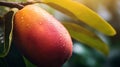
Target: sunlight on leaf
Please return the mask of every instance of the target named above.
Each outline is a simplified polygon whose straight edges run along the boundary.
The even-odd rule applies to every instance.
[[[112,26],[102,18],[96,13],[87,7],[82,4],[72,0],[39,0],[46,4],[64,13],[70,16],[76,20],[79,20],[90,26],[95,29],[107,35],[112,36],[116,34],[116,32]]]
[[[107,45],[94,33],[82,27],[81,26],[74,23],[66,22],[61,23],[66,27],[70,34],[72,38],[73,38],[78,41],[87,45],[98,50],[104,54],[104,55],[108,55],[109,51],[109,49]]]

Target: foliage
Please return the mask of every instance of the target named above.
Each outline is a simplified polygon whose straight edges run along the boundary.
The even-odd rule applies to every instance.
[[[99,33],[106,34],[104,35],[112,36],[116,34],[116,32],[112,26],[106,21],[96,13],[84,5],[75,1],[69,0],[39,0],[39,1],[46,5],[50,6],[55,9],[53,10],[56,11],[56,9],[61,12],[69,16],[73,19],[74,22],[64,21],[63,25],[66,27],[70,34],[73,39],[74,41],[74,39],[90,47],[93,47],[89,49],[94,49],[98,50],[105,55],[109,55],[109,48],[107,44],[96,34],[96,30]],[[5,43],[0,43],[0,56],[5,58],[1,58],[0,61],[0,66],[3,65],[2,67],[8,67],[10,64],[12,67],[12,63],[13,63],[20,65],[24,65],[21,67],[25,67],[25,65],[23,59],[23,58],[19,52],[19,50],[17,56],[16,54],[16,50],[14,46],[11,46],[12,38],[13,23],[14,15],[17,10],[12,10],[2,6],[0,6],[0,16],[1,14],[0,21],[0,38],[5,38],[4,39]],[[29,67],[31,65],[32,65],[31,67],[35,67],[34,65],[30,63],[27,59],[24,58],[27,67]],[[6,0],[6,2],[27,2],[24,0]],[[72,58],[71,60],[76,62],[75,58],[76,57],[77,57],[76,55],[74,53]],[[15,52],[15,58],[13,62],[10,62],[10,60],[14,57],[13,52]],[[82,24],[81,26],[81,22],[84,22],[83,26]],[[80,57],[79,55],[78,58],[83,59],[83,60],[85,59],[81,58]],[[75,23],[76,20],[79,24]],[[20,60],[20,62],[16,61],[16,60]],[[1,35],[4,33],[5,36]],[[1,23],[5,23],[6,24],[1,24]],[[38,0],[34,0],[34,1],[38,1]],[[77,43],[75,42],[73,41],[73,43]],[[0,39],[1,42],[3,39],[2,40]],[[70,63],[72,62],[70,61],[69,61]],[[90,28],[92,29],[87,29]],[[8,51],[11,50],[10,52]],[[62,20],[61,22],[63,22]],[[74,58],[73,60],[73,56]],[[81,63],[80,61],[79,63]],[[85,66],[87,67],[87,65]]]

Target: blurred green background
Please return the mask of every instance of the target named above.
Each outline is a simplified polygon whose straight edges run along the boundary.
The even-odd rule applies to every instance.
[[[120,0],[75,0],[82,3],[96,12],[103,18],[111,24],[116,30],[117,31],[117,35],[113,36],[114,37],[109,37],[102,34],[98,32],[98,34],[101,38],[105,42],[107,43],[110,49],[110,53],[108,57],[105,56],[96,50],[85,45],[84,44],[77,41],[73,39],[74,46],[73,49],[73,54],[71,58],[62,66],[65,67],[120,67],[120,36]],[[24,58],[22,56],[16,48],[15,48],[13,44],[9,53],[5,58],[1,58],[0,61],[0,67],[31,67],[36,67]],[[59,20],[62,21],[67,20],[65,21],[70,21],[75,22],[72,19],[65,15],[61,13],[60,12],[53,9],[48,6],[41,4],[43,5],[39,5],[42,7],[52,14],[55,17]],[[10,9],[2,6],[1,6],[0,7],[0,16],[2,16]],[[24,2],[24,0],[0,0],[0,1],[4,1],[19,2]],[[0,28],[0,40],[2,37],[2,28]]]

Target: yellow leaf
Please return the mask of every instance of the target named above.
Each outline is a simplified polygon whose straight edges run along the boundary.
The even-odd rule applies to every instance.
[[[65,23],[62,23],[67,29],[69,32],[72,38],[73,38],[78,41],[87,45],[98,50],[104,54],[104,55],[108,55],[109,51],[109,49],[107,45],[94,33],[82,27],[81,26],[74,23],[67,22],[63,22]]]
[[[112,36],[116,34],[116,32],[112,26],[102,18],[96,13],[87,7],[82,4],[72,0],[39,0],[46,4],[64,13],[70,16],[76,20],[78,20],[82,21],[86,24],[99,31],[107,35]]]

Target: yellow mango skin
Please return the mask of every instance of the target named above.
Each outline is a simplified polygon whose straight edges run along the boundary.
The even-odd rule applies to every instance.
[[[27,5],[22,9],[18,11],[15,15],[14,20],[14,28],[13,32],[14,42],[17,47],[25,57],[33,63],[40,67],[61,67],[65,62],[66,61],[71,57],[72,53],[72,41],[70,36],[68,32],[60,22],[59,22],[52,16],[44,10],[41,8],[37,6],[33,5]]]

